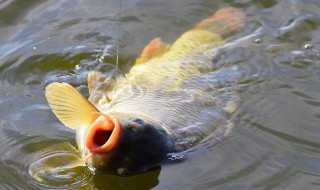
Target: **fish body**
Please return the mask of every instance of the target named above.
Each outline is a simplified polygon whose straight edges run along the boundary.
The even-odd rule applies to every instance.
[[[232,91],[220,88],[225,84],[235,79],[238,75],[236,66],[218,68],[212,60],[216,53],[215,49],[223,44],[223,37],[238,30],[244,24],[244,14],[237,9],[228,7],[219,10],[212,16],[202,21],[192,29],[185,33],[172,44],[163,43],[160,38],[153,39],[145,48],[130,71],[123,76],[119,76],[114,80],[97,71],[91,72],[88,76],[88,87],[90,96],[88,100],[69,84],[63,83],[52,83],[46,87],[46,97],[54,113],[67,127],[77,130],[77,143],[83,159],[90,167],[104,170],[115,171],[121,174],[127,172],[134,172],[143,170],[163,159],[169,153],[183,151],[195,145],[209,135],[224,136],[229,130],[227,123],[229,115],[237,108],[238,96]]]

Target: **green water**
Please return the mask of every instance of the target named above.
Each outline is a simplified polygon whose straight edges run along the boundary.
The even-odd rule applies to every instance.
[[[270,1],[254,0],[123,0],[119,22],[119,1],[115,0],[80,1],[70,0],[61,1],[19,0],[0,0],[0,189],[190,189],[320,189],[320,83],[320,34],[319,0],[274,0]],[[222,49],[220,54],[212,60],[220,64],[236,64],[242,72],[239,95],[241,99],[239,108],[233,113],[230,119],[235,127],[228,137],[219,143],[210,138],[185,154],[184,162],[168,164],[149,172],[130,177],[123,177],[107,174],[93,174],[84,167],[76,168],[66,173],[48,174],[45,181],[37,181],[29,173],[29,169],[39,151],[62,142],[68,142],[75,146],[75,133],[62,125],[52,113],[44,97],[44,87],[51,82],[67,82],[78,88],[83,94],[88,95],[86,84],[86,76],[90,70],[98,70],[109,75],[116,61],[116,48],[119,43],[119,67],[122,72],[128,71],[143,47],[155,37],[162,37],[163,41],[171,42],[195,24],[225,6],[237,7],[246,14],[247,20],[244,28],[233,36],[227,39],[229,46]]]

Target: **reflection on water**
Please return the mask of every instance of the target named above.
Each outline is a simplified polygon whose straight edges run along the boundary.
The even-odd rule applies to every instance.
[[[119,5],[117,0],[97,1],[68,0],[64,1],[33,1],[9,0],[0,2],[0,149],[0,182],[3,189],[82,189],[88,188],[95,189],[247,189],[319,189],[320,163],[319,158],[320,143],[319,139],[320,99],[319,79],[320,75],[319,28],[319,2],[315,0],[304,1],[300,0],[262,1],[256,0],[218,1],[180,0],[123,1],[120,33],[117,24]],[[231,44],[219,50],[219,55],[212,60],[218,64],[237,65],[241,74],[241,79],[237,81],[239,86],[240,106],[230,118],[235,127],[226,139],[218,143],[213,139],[207,139],[197,147],[185,153],[185,160],[176,164],[163,165],[161,169],[157,169],[135,176],[125,177],[103,174],[93,174],[85,167],[79,166],[66,171],[57,169],[49,175],[45,175],[47,181],[37,181],[28,173],[36,157],[47,149],[64,142],[75,145],[74,133],[62,125],[51,112],[44,97],[44,87],[54,81],[71,83],[87,96],[86,77],[89,70],[98,70],[111,75],[114,68],[117,37],[119,35],[120,55],[120,70],[124,72],[129,69],[142,48],[152,39],[160,36],[166,41],[171,42],[199,21],[209,16],[219,7],[234,6],[245,12],[248,20],[244,29],[226,41]]]
[[[142,174],[129,177],[121,177],[113,175],[99,174],[97,174],[92,177],[92,181],[93,183],[89,185],[90,188],[103,189],[105,189],[107,185],[108,186],[113,188],[114,189],[123,189],[144,190],[151,189],[157,186],[159,182],[158,178],[161,170],[158,168],[159,169],[154,169],[146,173],[142,173]]]

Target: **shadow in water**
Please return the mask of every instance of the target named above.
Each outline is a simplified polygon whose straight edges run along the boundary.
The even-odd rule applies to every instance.
[[[162,167],[158,167],[154,169],[147,172],[132,176],[120,176],[109,174],[95,174],[92,179],[92,184],[94,189],[110,189],[125,190],[129,189],[134,190],[147,190],[151,189],[155,187],[159,184],[159,180],[158,178],[160,174],[161,168]]]

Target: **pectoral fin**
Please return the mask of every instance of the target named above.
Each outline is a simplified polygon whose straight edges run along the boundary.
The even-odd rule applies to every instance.
[[[52,83],[46,87],[46,91],[45,95],[47,99],[52,110],[60,121],[66,126],[72,129],[79,129],[85,127],[89,127],[98,116],[93,112],[99,112],[84,96],[73,87],[66,83]]]
[[[156,57],[160,57],[162,55],[166,52],[167,52],[170,46],[170,44],[165,43],[159,38],[155,38],[144,48],[141,54],[136,60],[135,65],[143,64],[144,63],[151,59]]]
[[[96,71],[93,71],[89,73],[87,79],[89,93],[90,95],[95,86],[101,82],[103,82],[105,79],[104,75],[100,72]]]
[[[114,80],[109,77],[108,77],[100,72],[96,71],[93,71],[89,73],[87,79],[88,87],[90,96],[88,100],[92,103],[97,105],[101,99],[105,99],[109,102],[111,102],[112,101],[108,94],[112,89],[114,84]]]

